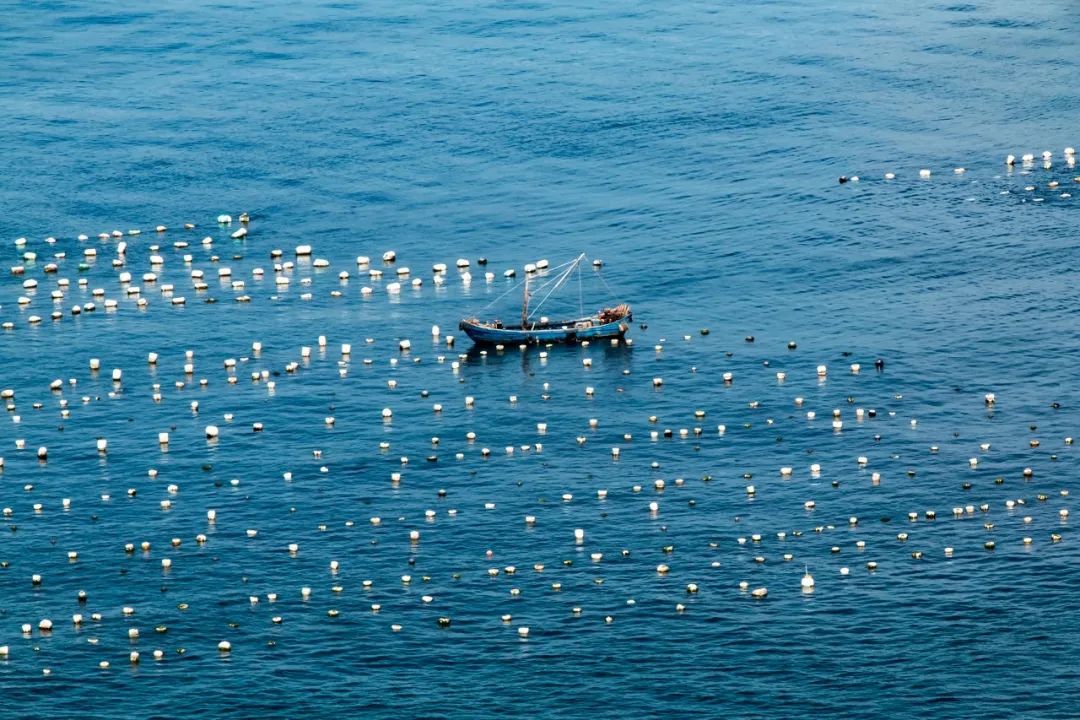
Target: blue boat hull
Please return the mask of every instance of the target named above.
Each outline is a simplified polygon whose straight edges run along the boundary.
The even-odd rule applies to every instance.
[[[499,327],[490,323],[484,323],[474,320],[462,320],[458,326],[475,342],[481,344],[501,344],[508,345],[562,343],[571,343],[623,337],[628,330],[632,316],[628,314],[616,320],[604,323],[599,322],[595,319],[585,319],[523,328],[519,327]]]

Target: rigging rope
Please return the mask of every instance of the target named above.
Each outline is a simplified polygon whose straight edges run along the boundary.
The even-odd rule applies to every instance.
[[[542,306],[554,292],[558,290],[566,281],[575,268],[579,265],[580,262],[585,256],[584,252],[574,260],[559,267],[561,268],[565,267],[567,268],[552,280],[550,280],[537,290],[542,290],[554,281],[554,284],[540,302],[533,307],[528,317],[532,317]]]
[[[584,316],[583,288],[580,264],[587,254],[583,253],[576,258],[550,269],[544,282],[530,287],[530,296],[538,296],[544,292],[543,298],[535,304],[530,304],[527,319],[531,318],[556,291],[566,283],[574,270],[578,270],[579,300],[579,313]],[[514,284],[478,311],[477,315],[481,315],[514,291],[519,290],[529,277],[528,276]],[[618,297],[610,286],[604,279],[598,268],[595,274],[605,288],[611,301],[618,302]],[[533,282],[538,278],[532,277]]]
[[[485,306],[477,313],[478,315],[483,313],[489,309],[494,305],[523,284],[524,280],[517,282],[508,289]]]
[[[577,274],[579,294],[579,316],[584,316],[583,294],[582,281],[582,275],[580,265],[577,270]]]
[[[509,288],[478,311],[478,314],[485,312],[512,292],[522,287],[525,282],[525,278],[516,282]],[[538,292],[542,291],[551,283],[557,281],[559,276],[550,277],[545,282],[538,285],[534,285],[530,295],[534,295]],[[567,267],[574,264],[578,260],[572,260],[568,262],[550,269],[550,272],[555,272],[560,274]]]
[[[619,297],[607,283],[604,279],[599,269],[595,272],[597,277],[603,285],[609,294],[609,299],[613,302],[618,302]]]

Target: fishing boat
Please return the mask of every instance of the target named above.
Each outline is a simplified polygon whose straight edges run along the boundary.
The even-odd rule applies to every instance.
[[[460,320],[459,327],[477,344],[527,344],[570,343],[623,337],[629,329],[632,318],[631,306],[626,303],[619,303],[601,309],[590,315],[585,313],[583,302],[579,301],[579,314],[575,318],[554,320],[539,314],[545,302],[577,272],[580,281],[580,267],[585,257],[584,253],[562,266],[552,269],[552,276],[530,290],[534,272],[526,272],[520,323],[506,324],[498,319],[486,320],[471,316]],[[542,298],[534,305],[530,306],[531,297],[543,294]]]

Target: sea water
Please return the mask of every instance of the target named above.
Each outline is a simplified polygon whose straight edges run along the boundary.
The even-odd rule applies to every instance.
[[[1075,176],[1062,151],[1075,143],[1075,12],[1071,3],[786,1],[750,3],[528,2],[456,3],[8,3],[3,12],[0,147],[0,323],[1,388],[15,391],[0,422],[0,504],[7,508],[0,544],[0,687],[10,716],[706,717],[1076,715],[1077,553],[1069,517],[1076,479],[1078,307]],[[583,289],[568,285],[573,305],[633,304],[632,344],[472,350],[456,320],[480,311],[515,316],[524,263],[567,260],[586,252]],[[233,240],[241,211],[251,213],[248,236]],[[813,594],[799,588],[807,570],[817,579]]]

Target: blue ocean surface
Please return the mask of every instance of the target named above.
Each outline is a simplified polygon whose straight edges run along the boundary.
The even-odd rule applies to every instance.
[[[1080,717],[1077,517],[1080,336],[1075,164],[1079,9],[1073,2],[595,2],[55,2],[3,2],[0,11],[0,391],[0,691],[7,717],[942,717]],[[588,259],[551,312],[632,304],[630,343],[476,349],[456,327],[464,315],[517,316],[526,263],[561,264],[583,253]]]

